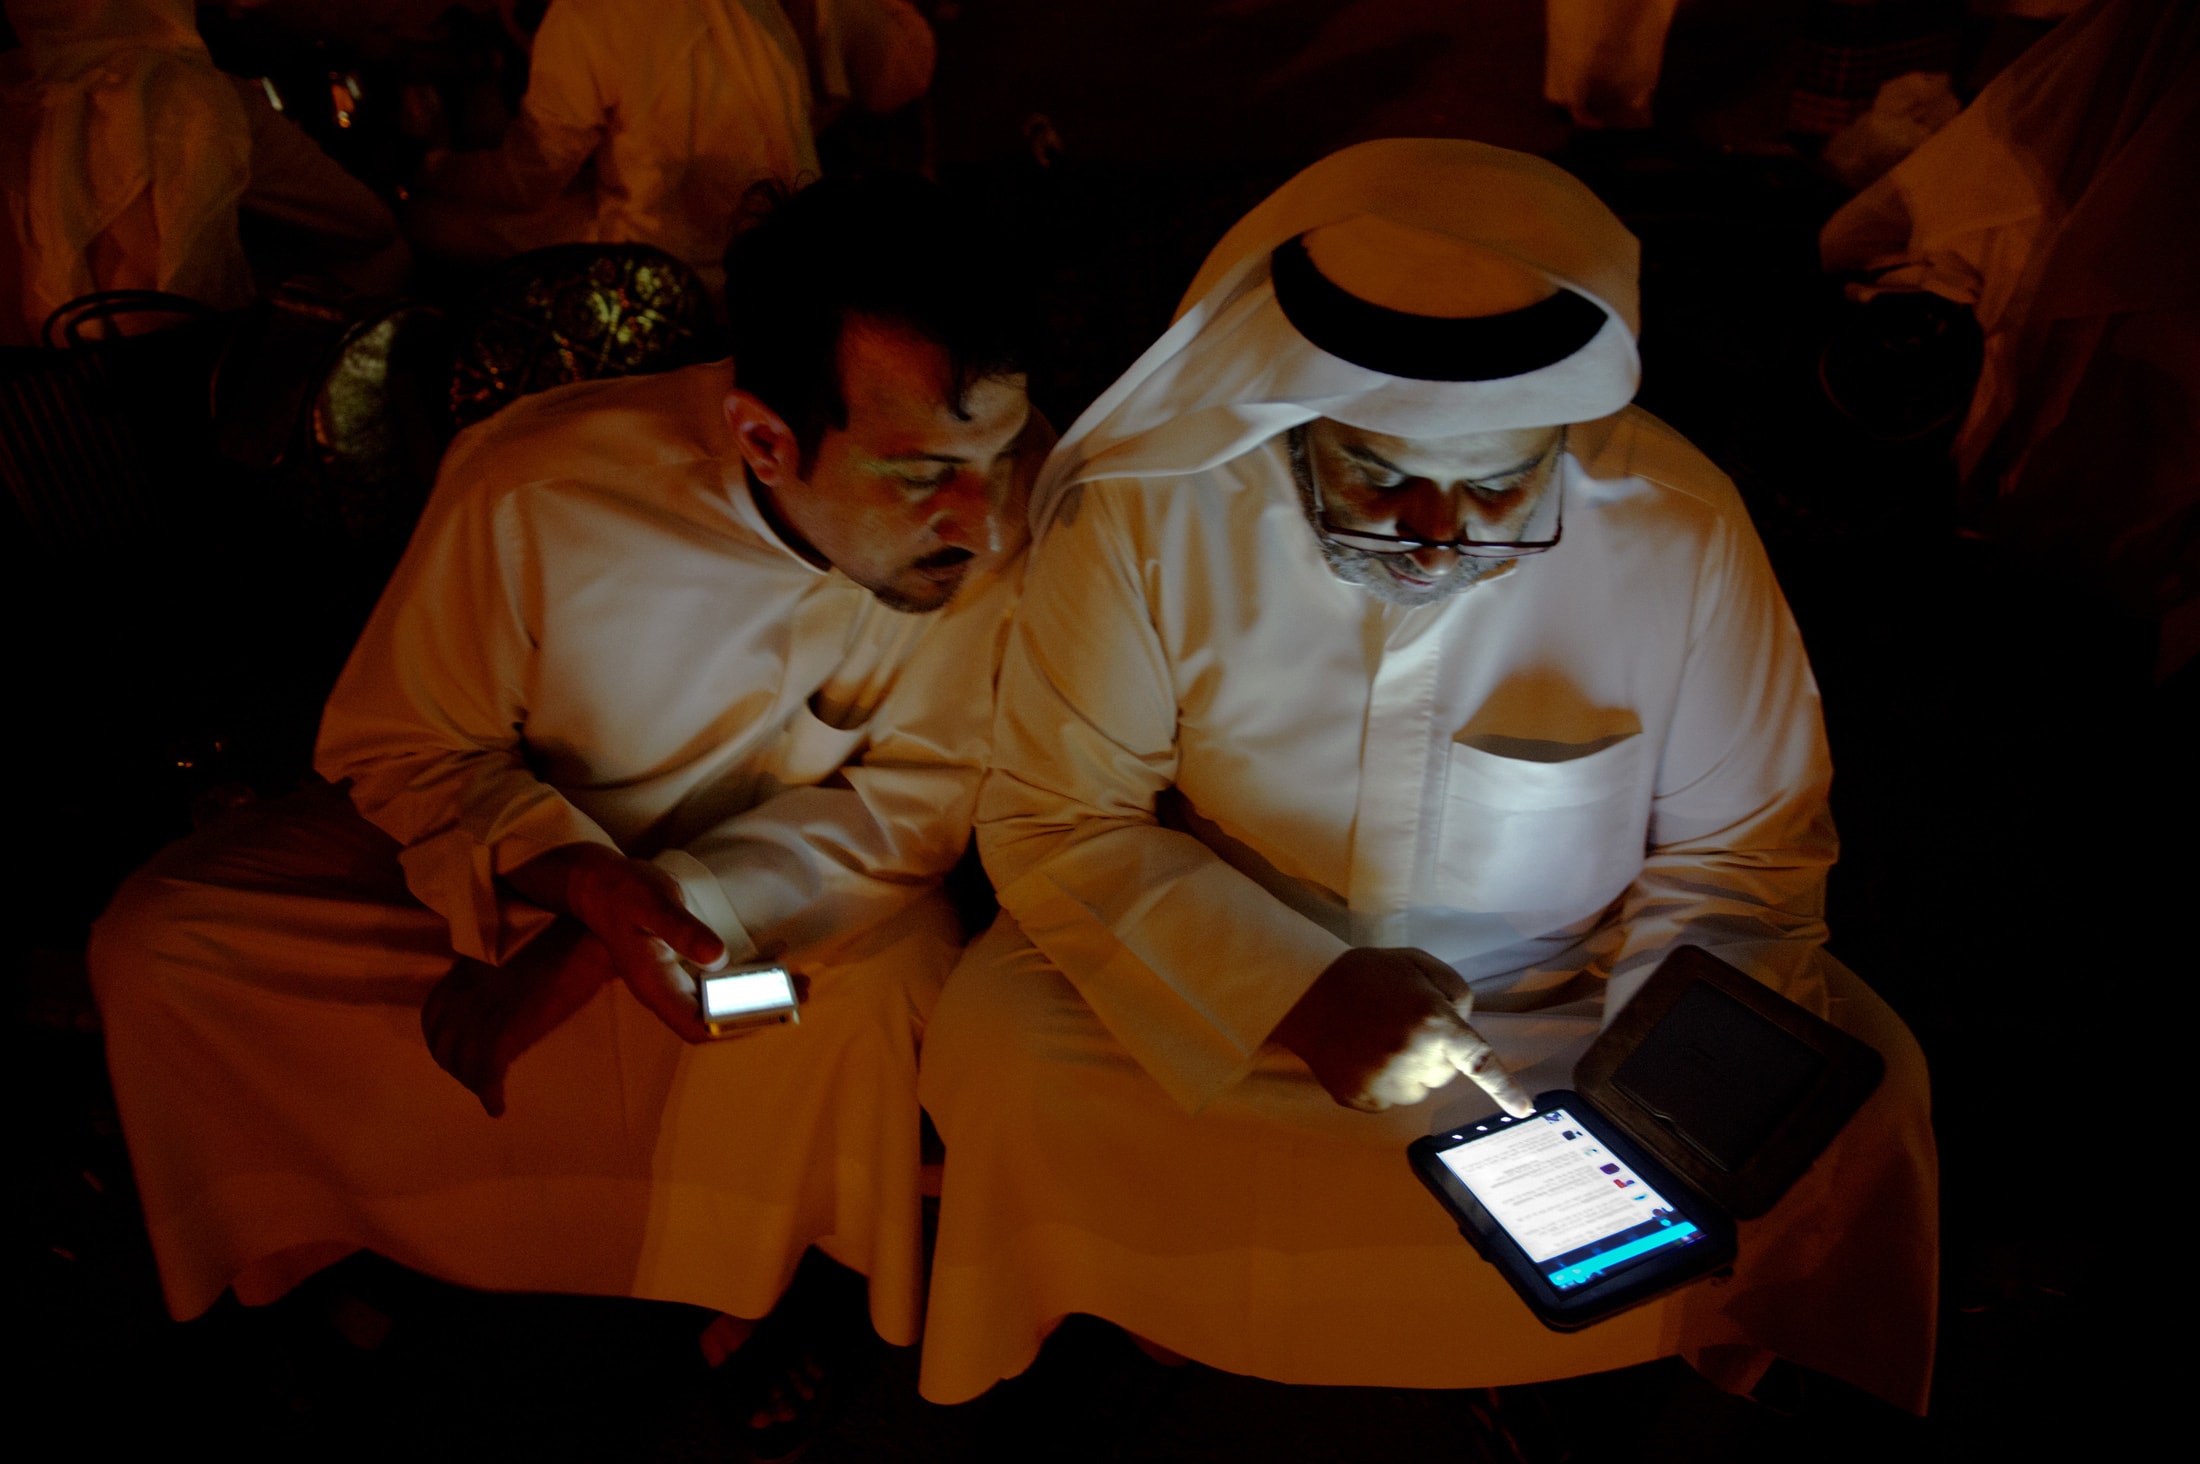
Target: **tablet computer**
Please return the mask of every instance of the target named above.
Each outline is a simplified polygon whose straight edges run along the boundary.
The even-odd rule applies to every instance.
[[[1410,1149],[1415,1171],[1458,1221],[1462,1233],[1547,1325],[1566,1332],[1580,1328],[1731,1263],[1735,1253],[1735,1222],[1580,1101],[1573,1091],[1539,1093],[1534,1113],[1522,1119],[1500,1114],[1416,1141]]]
[[[1408,1148],[1414,1171],[1454,1216],[1464,1233],[1548,1326],[1573,1331],[1727,1265],[1735,1255],[1735,1221],[1762,1215],[1804,1173],[1878,1084],[1885,1066],[1875,1050],[1698,947],[1681,947],[1673,953],[1576,1063],[1573,1089],[1541,1094],[1535,1114],[1522,1120],[1499,1115],[1417,1141]]]

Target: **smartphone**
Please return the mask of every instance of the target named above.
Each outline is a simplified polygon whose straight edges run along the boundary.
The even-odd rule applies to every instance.
[[[716,972],[696,972],[699,1012],[712,1038],[735,1035],[761,1026],[799,1023],[799,997],[794,980],[786,967],[773,963],[758,963]]]
[[[1463,1235],[1507,1280],[1539,1319],[1557,1331],[1577,1330],[1730,1264],[1735,1255],[1735,1225],[1725,1212],[1680,1181],[1664,1165],[1565,1089],[1538,1094],[1535,1112],[1523,1119],[1499,1114],[1415,1142],[1408,1150],[1415,1172],[1456,1219]]]

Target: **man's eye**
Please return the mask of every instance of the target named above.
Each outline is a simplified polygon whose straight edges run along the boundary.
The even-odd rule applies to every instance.
[[[909,489],[921,493],[935,492],[945,487],[953,481],[955,474],[950,470],[930,475],[912,475],[906,474],[896,475],[899,481]]]
[[[1390,491],[1403,485],[1407,481],[1402,475],[1381,473],[1369,470],[1362,473],[1363,480],[1370,489],[1377,491]]]

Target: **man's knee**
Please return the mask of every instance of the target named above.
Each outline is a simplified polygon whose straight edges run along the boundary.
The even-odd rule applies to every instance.
[[[1880,1090],[1897,1102],[1922,1108],[1930,1102],[1929,1068],[1923,1048],[1900,1015],[1866,981],[1831,955],[1823,957],[1828,999],[1828,1019],[1872,1047],[1886,1064]]]
[[[87,949],[87,968],[96,995],[105,1010],[121,987],[143,979],[162,964],[179,932],[189,921],[203,897],[199,891],[151,866],[139,868],[126,878],[92,926]]]
[[[1059,1063],[1100,1059],[1095,1047],[1105,1045],[1127,1060],[1078,994],[1005,914],[971,944],[953,970],[927,1033],[920,1091],[946,1137],[948,1125],[1039,1122],[1048,1110],[1049,1072]]]

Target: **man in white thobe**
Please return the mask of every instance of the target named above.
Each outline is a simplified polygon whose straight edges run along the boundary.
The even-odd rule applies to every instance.
[[[1289,182],[1218,244],[1165,336],[1072,427],[1040,480],[1032,584],[1010,643],[977,837],[1004,913],[957,967],[929,1033],[920,1093],[948,1148],[922,1379],[928,1397],[955,1402],[1025,1368],[1060,1317],[1092,1312],[1163,1348],[1230,1370],[1300,1383],[1477,1387],[1575,1375],[1679,1352],[1736,1386],[1778,1352],[1921,1407],[1934,1322],[1934,1166],[1920,1054],[1897,1018],[1821,949],[1823,877],[1835,854],[1818,697],[1797,632],[1733,486],[1675,433],[1635,408],[1636,241],[1581,184],[1538,159],[1466,142],[1390,140],[1344,150]],[[1573,1062],[1667,952],[1701,944],[1873,1043],[1890,1075],[1844,1136],[1768,1218],[1745,1225],[1733,1280],[1702,1284],[1571,1336],[1544,1330],[1408,1172],[1408,1141],[1569,1080]]]
[[[431,154],[406,225],[423,251],[468,259],[494,259],[555,244],[637,242],[658,246],[696,269],[717,290],[721,262],[748,189],[763,181],[794,189],[818,175],[804,52],[777,0],[668,0],[639,12],[618,0],[553,0],[530,49],[529,85],[517,116],[496,149]]]
[[[810,1245],[870,1277],[873,1323],[897,1344],[915,1340],[921,1258],[915,1043],[962,935],[935,882],[964,850],[991,721],[993,680],[1020,574],[1029,410],[999,305],[935,191],[882,179],[797,194],[743,242],[733,361],[530,397],[458,438],[407,553],[327,706],[316,761],[333,788],[246,809],[169,849],[127,883],[94,931],[91,959],[116,1091],[171,1312],[189,1318],[231,1286],[246,1303],[269,1300],[321,1265],[360,1247],[468,1286],[665,1297],[752,1319],[769,1311]],[[704,1045],[689,968],[744,962],[761,952],[808,979],[799,1023]],[[918,243],[870,227],[881,211],[911,221]]]

